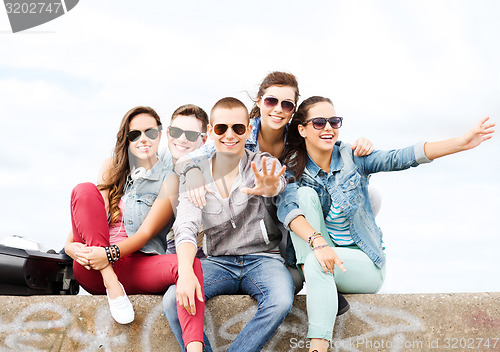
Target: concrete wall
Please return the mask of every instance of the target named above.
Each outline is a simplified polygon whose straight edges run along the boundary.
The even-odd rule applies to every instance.
[[[471,294],[347,295],[352,309],[336,321],[332,351],[500,351],[500,293],[475,293]],[[170,331],[161,309],[161,296],[131,296],[136,312],[136,321],[126,326],[118,325],[111,319],[105,296],[40,296],[22,297],[0,296],[0,351],[86,351],[179,351],[175,338]],[[231,340],[252,316],[256,309],[254,302],[247,296],[224,296],[208,301],[206,315],[206,331],[211,339],[215,351],[225,351]],[[304,296],[297,296],[292,311],[264,351],[305,351],[307,322]]]

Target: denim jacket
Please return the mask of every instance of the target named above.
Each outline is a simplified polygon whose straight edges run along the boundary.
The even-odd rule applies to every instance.
[[[289,181],[285,191],[278,196],[278,218],[288,228],[291,221],[304,213],[299,209],[297,191],[298,187],[311,187],[317,192],[321,203],[324,217],[328,214],[332,201],[339,205],[350,223],[350,234],[357,246],[367,254],[377,267],[382,267],[385,262],[382,243],[382,232],[375,222],[368,194],[369,175],[375,172],[404,170],[430,161],[424,153],[424,143],[396,150],[384,151],[375,151],[370,155],[362,157],[356,157],[348,144],[337,142],[333,150],[328,174],[321,169],[309,156],[302,177],[294,182]],[[288,179],[293,178],[291,173],[287,172]]]
[[[132,185],[126,195],[124,214],[124,219],[125,229],[128,236],[135,234],[145,219],[158,195],[165,178],[172,173],[170,166],[159,160],[146,174],[144,177],[139,177]],[[166,236],[172,226],[174,218],[172,218],[166,226],[154,237],[145,244],[140,251],[149,254],[165,254],[167,245],[166,240]]]

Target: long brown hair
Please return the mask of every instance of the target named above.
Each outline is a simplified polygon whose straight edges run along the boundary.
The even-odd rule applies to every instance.
[[[286,165],[288,170],[293,173],[294,177],[290,182],[294,182],[300,178],[304,172],[307,160],[307,152],[305,140],[300,134],[297,127],[304,124],[307,119],[308,112],[313,105],[322,102],[327,102],[333,105],[332,101],[328,98],[317,96],[312,96],[301,103],[294,115],[290,123],[287,134],[285,146],[281,158],[282,164]]]
[[[102,178],[102,182],[96,186],[100,190],[109,190],[109,195],[108,197],[109,203],[110,223],[116,222],[121,214],[120,209],[118,205],[123,194],[128,175],[130,174],[130,167],[128,151],[129,144],[127,136],[130,130],[130,123],[134,117],[140,114],[148,114],[156,120],[158,128],[162,125],[159,116],[153,108],[142,106],[138,106],[128,111],[122,119],[118,133],[116,143],[113,154],[111,165]]]
[[[264,79],[260,85],[257,95],[254,101],[254,105],[250,113],[250,118],[255,118],[260,116],[260,110],[256,103],[262,98],[268,88],[272,86],[287,86],[292,87],[295,91],[295,102],[296,104],[300,96],[299,93],[298,83],[296,78],[293,74],[285,72],[276,71],[268,74]]]

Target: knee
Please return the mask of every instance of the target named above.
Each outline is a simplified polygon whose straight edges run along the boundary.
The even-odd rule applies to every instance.
[[[330,273],[325,273],[321,265],[315,256],[314,252],[310,252],[306,257],[304,261],[304,265],[303,269],[306,282],[306,286],[308,281],[315,280],[319,279],[323,281],[328,280],[332,280],[334,276]]]
[[[285,293],[287,294],[283,293],[274,298],[272,304],[267,307],[272,313],[273,316],[286,317],[292,309],[294,298],[293,291],[291,294]]]
[[[280,286],[281,290],[272,296],[267,307],[272,310],[273,314],[280,316],[285,316],[289,313],[292,308],[294,300],[294,289],[293,282],[291,281],[289,285],[284,285]]]
[[[98,194],[102,199],[102,197],[99,191],[96,186],[92,183],[88,182],[84,183],[81,183],[74,187],[72,191],[71,197],[72,201],[78,200],[79,201],[84,201],[90,199],[94,199],[95,195]]]
[[[176,287],[175,285],[171,285],[167,290],[165,294],[164,295],[162,302],[163,310],[165,316],[170,322],[172,318],[173,319],[178,320],[177,313]]]
[[[299,186],[298,191],[299,202],[311,203],[314,204],[318,203],[319,205],[319,198],[317,193],[313,188],[309,187],[300,187]]]

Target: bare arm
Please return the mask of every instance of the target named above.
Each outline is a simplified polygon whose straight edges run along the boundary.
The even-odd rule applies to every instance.
[[[487,123],[489,117],[483,119],[473,128],[462,136],[437,142],[429,142],[425,144],[424,151],[427,157],[431,160],[459,152],[475,148],[483,142],[491,138],[492,138],[494,123]]]
[[[196,314],[195,299],[195,295],[198,300],[204,301],[200,283],[193,270],[193,264],[197,249],[196,245],[190,242],[184,242],[177,247],[178,265],[178,271],[179,275],[177,283],[176,298],[180,305],[186,309],[189,314],[194,315]]]
[[[330,246],[327,245],[323,247],[314,251],[316,258],[321,265],[325,273],[329,272],[333,273],[335,263],[344,273],[346,270],[343,265],[342,261],[335,252]],[[295,218],[290,222],[289,226],[291,230],[305,241],[308,242],[310,236],[316,232],[312,226],[307,221],[304,216],[300,215]],[[323,237],[317,237],[313,242],[313,247],[318,247],[327,244]],[[322,235],[328,235],[327,233]]]
[[[119,243],[120,257],[123,257],[139,250],[152,238],[158,234],[167,224],[174,214],[173,210],[177,203],[178,181],[176,176],[173,174],[163,182],[161,189],[148,214],[136,233]],[[95,270],[100,270],[109,265],[104,247],[86,247],[90,249],[90,254],[81,253],[82,259],[91,261],[91,267]]]

